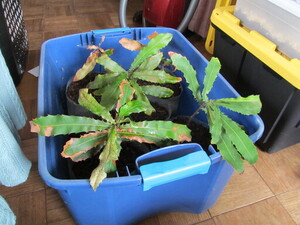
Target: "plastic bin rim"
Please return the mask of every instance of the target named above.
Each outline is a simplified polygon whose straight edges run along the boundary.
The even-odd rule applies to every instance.
[[[47,40],[42,43],[41,48],[43,48],[43,46],[52,41],[61,39],[74,36],[87,34],[98,35],[102,35],[111,34],[119,32],[122,33],[122,32],[126,33],[127,32],[129,33],[134,32],[137,30],[143,30],[156,31],[162,33],[171,32],[181,36],[184,37],[183,34],[176,29],[167,27],[123,27],[121,28],[113,28],[97,30],[93,30],[85,32],[76,33],[62,36],[52,38]]]

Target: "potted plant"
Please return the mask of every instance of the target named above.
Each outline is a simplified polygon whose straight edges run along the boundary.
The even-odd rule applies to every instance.
[[[108,56],[112,50],[105,51],[99,47],[89,45],[88,49],[97,49],[91,53],[83,67],[78,70],[73,78],[73,82],[79,81],[86,77],[94,68],[97,62],[105,68],[106,73],[98,75],[92,82],[88,83],[87,88],[79,90],[79,97],[78,101],[81,106],[88,110],[102,119],[96,119],[88,117],[73,116],[67,115],[50,115],[38,118],[31,121],[31,131],[43,136],[53,136],[66,134],[85,133],[78,138],[72,138],[65,144],[61,155],[66,158],[69,158],[76,162],[93,157],[100,152],[99,157],[99,164],[93,171],[90,178],[90,184],[95,191],[106,175],[117,171],[116,165],[121,149],[121,142],[124,140],[134,140],[139,142],[160,144],[165,139],[170,139],[179,142],[190,141],[190,131],[185,125],[177,124],[170,121],[150,121],[134,122],[128,117],[135,113],[145,112],[147,114],[151,114],[154,110],[146,95],[156,96],[160,98],[165,97],[170,97],[173,93],[172,89],[156,85],[155,84],[174,83],[181,81],[181,78],[170,75],[163,70],[156,69],[161,63],[163,55],[159,50],[167,45],[173,37],[170,33],[163,33],[159,34],[151,35],[151,41],[140,51],[133,61],[129,70],[125,70]],[[120,42],[128,48],[136,50],[136,45],[142,46],[139,42],[128,39],[121,39]],[[151,85],[139,86],[138,80],[142,80],[155,83]],[[92,89],[94,94],[101,97],[99,102],[89,92],[88,88]],[[97,57],[100,52],[101,56]]]
[[[188,83],[188,88],[192,93],[195,99],[199,104],[199,106],[195,112],[189,118],[187,123],[188,125],[191,121],[201,110],[205,112],[208,123],[209,131],[211,135],[211,143],[216,145],[224,159],[230,164],[239,172],[244,172],[244,165],[243,160],[245,160],[251,164],[253,164],[258,160],[258,155],[256,147],[244,130],[241,126],[223,113],[220,108],[223,107],[236,112],[246,115],[253,115],[258,114],[261,110],[262,105],[258,95],[251,95],[247,97],[226,98],[212,99],[209,98],[209,94],[213,86],[221,67],[221,65],[218,59],[213,57],[206,67],[202,90],[201,89],[197,79],[196,72],[186,57],[174,52],[169,52],[172,61],[176,68],[182,71]]]
[[[146,217],[159,213],[175,211],[198,213],[205,211],[213,205],[231,176],[233,169],[212,146],[204,150],[198,145],[176,145],[150,152],[151,157],[141,163],[151,165],[155,162],[149,160],[155,154],[168,153],[163,156],[159,155],[159,160],[163,158],[173,163],[185,156],[182,152],[193,153],[194,149],[202,154],[205,169],[190,176],[160,185],[156,185],[148,191],[143,190],[146,179],[139,172],[121,176],[110,177],[103,180],[99,187],[95,191],[91,188],[87,179],[74,180],[69,177],[67,162],[60,156],[60,152],[66,140],[65,136],[60,135],[53,137],[39,136],[39,170],[42,177],[48,185],[56,189],[65,201],[75,220],[79,224],[132,224]],[[159,33],[171,33],[174,37],[167,46],[161,50],[165,56],[172,51],[188,57],[197,74],[197,80],[202,87],[207,60],[176,30],[161,28],[123,28],[117,29],[91,32],[63,37],[51,40],[43,44],[41,58],[41,69],[39,85],[39,116],[46,116],[50,114],[63,114],[67,111],[63,105],[65,99],[64,90],[67,82],[74,71],[74,65],[83,62],[88,55],[86,51],[86,44],[98,45],[105,33],[106,37],[102,47],[115,45],[124,37],[137,40],[145,45],[149,42],[147,37],[155,31]],[[127,131],[131,134],[130,138],[138,136],[131,130],[132,124],[140,124],[145,122],[130,122],[127,116],[135,109],[135,103],[144,110],[143,105],[139,99],[133,98],[131,93],[135,90],[127,79],[123,79],[119,86],[120,90],[127,90],[129,94],[117,99],[116,116],[112,116],[106,108],[99,110],[99,103],[93,99],[86,89],[80,91],[81,98],[80,103],[102,117],[101,124],[105,124],[101,132],[105,130],[106,141],[117,153],[120,149],[116,146],[120,141],[119,137],[123,135],[121,130],[130,127]],[[226,114],[243,125],[252,141],[256,141],[262,133],[263,126],[258,116],[245,116],[228,110]],[[183,88],[178,110],[178,115],[192,115],[200,107],[184,79],[182,83]],[[220,75],[217,75],[214,85],[210,92],[210,99],[228,98],[237,97],[237,94]],[[128,67],[138,54],[116,46],[112,57],[118,58],[127,55],[119,63],[124,68]],[[176,64],[173,53],[171,53],[172,60],[178,70],[174,72],[176,76],[181,77],[185,74],[188,82],[192,85],[184,69],[179,68],[182,55]],[[41,127],[36,125],[37,130],[52,135],[55,129],[51,126]],[[56,49],[63,45],[68,48],[68,53],[62,58]],[[205,122],[205,113],[199,113],[196,117]],[[115,158],[115,154],[108,164],[109,172]],[[176,125],[172,123],[172,127],[182,128],[187,131],[185,126]],[[165,124],[171,124],[171,121],[161,121]],[[177,134],[175,140],[183,140]],[[65,129],[73,129],[72,126],[65,126]],[[97,107],[90,107],[88,103]],[[36,119],[41,121],[43,117]],[[185,139],[189,139],[187,134]],[[73,156],[79,156],[81,153]],[[131,110],[127,111],[126,107]]]
[[[136,99],[140,101],[144,104],[145,113],[149,115],[155,111],[149,100],[158,104],[162,107],[166,107],[166,105],[173,110],[168,113],[171,115],[176,111],[176,102],[174,102],[175,106],[167,103],[169,101],[164,101],[162,100],[173,96],[174,92],[173,90],[163,85],[170,84],[177,84],[181,81],[181,77],[176,77],[165,71],[165,66],[170,63],[163,57],[163,53],[159,51],[169,44],[172,38],[171,33],[163,33],[159,34],[155,32],[147,37],[151,40],[146,46],[137,41],[123,37],[119,42],[123,47],[132,51],[139,51],[138,55],[135,58],[128,70],[125,69],[112,59],[110,57],[113,53],[113,49],[104,50],[98,46],[93,45],[88,47],[88,49],[93,49],[85,63],[76,73],[67,87],[67,100],[70,99],[68,90],[73,86],[75,86],[92,72],[97,64],[101,65],[104,69],[105,73],[97,75],[92,81],[87,83],[86,87],[93,91],[93,94],[99,98],[100,104],[110,111],[115,107],[119,96],[120,90],[119,86],[125,79],[134,91]],[[76,92],[74,101],[68,100],[68,103],[74,105],[78,102]],[[78,115],[78,111],[84,111],[77,107],[70,113],[73,114]],[[101,42],[102,43],[106,40],[103,38]],[[180,88],[179,84],[176,88]]]

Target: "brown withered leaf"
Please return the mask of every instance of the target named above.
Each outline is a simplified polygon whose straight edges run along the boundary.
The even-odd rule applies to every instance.
[[[94,50],[99,49],[99,47],[95,45],[89,45],[88,44],[87,49]]]
[[[119,42],[123,47],[129,50],[134,51],[139,51],[144,47],[146,46],[144,45],[139,42],[138,41],[126,38],[122,38]]]
[[[30,126],[31,130],[30,131],[34,133],[39,133],[40,131],[40,126],[36,124],[31,121],[29,121]]]
[[[148,36],[148,40],[149,38],[150,40],[157,36],[159,34],[157,32],[153,32],[152,34]]]
[[[93,45],[88,45],[87,48],[89,50],[98,50],[102,53],[106,52],[103,50],[105,49],[100,48],[99,46]]]
[[[145,138],[138,136],[130,136],[122,135],[122,138],[129,139],[127,140],[132,140],[136,141],[140,143],[147,143],[152,144],[156,143],[154,141],[150,141]]]
[[[83,68],[78,69],[73,79],[74,82],[78,81],[84,78],[87,74],[93,70],[96,64],[96,60],[99,56],[100,50],[96,50],[92,52],[91,52],[85,63],[82,67]]]

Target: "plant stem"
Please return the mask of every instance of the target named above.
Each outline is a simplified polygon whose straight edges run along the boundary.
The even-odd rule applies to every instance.
[[[204,106],[204,104],[200,104],[199,108],[191,115],[188,121],[187,125],[191,124],[190,123],[199,112],[201,111]]]

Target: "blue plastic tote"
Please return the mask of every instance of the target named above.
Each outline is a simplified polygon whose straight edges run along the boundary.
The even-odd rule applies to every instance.
[[[212,147],[203,151],[201,146],[193,144],[171,146],[166,149],[159,149],[149,155],[141,156],[137,161],[138,174],[119,177],[106,178],[95,193],[91,188],[87,179],[71,179],[68,172],[67,160],[61,157],[62,146],[66,140],[65,136],[49,137],[39,136],[39,171],[46,184],[58,191],[72,215],[77,224],[120,225],[133,224],[152,215],[169,212],[180,212],[201,213],[213,206],[233,173],[232,167],[224,161],[218,152]],[[65,87],[69,79],[84,63],[90,52],[86,49],[87,45],[99,44],[103,35],[107,36],[101,46],[103,49],[114,48],[115,52],[111,57],[121,64],[124,68],[128,68],[137,53],[122,48],[118,41],[124,37],[141,41],[146,44],[148,40],[147,36],[155,31],[159,33],[168,32],[173,34],[173,38],[169,45],[163,49],[164,55],[169,51],[175,51],[187,57],[197,72],[198,80],[202,82],[205,68],[208,62],[188,41],[182,34],[175,30],[167,28],[123,28],[117,29],[101,30],[67,36],[49,40],[42,45],[38,97],[38,115],[59,114],[66,113]],[[263,134],[263,124],[259,116],[244,116],[227,110],[227,114],[245,127],[252,140],[256,141]],[[198,105],[183,81],[183,91],[177,115],[191,115]],[[239,95],[235,91],[220,74],[211,93],[211,98],[232,97]],[[203,114],[199,114],[198,119],[204,119]],[[166,167],[166,171],[156,169]],[[102,68],[100,66],[97,70],[101,72]],[[192,162],[185,166],[184,162]],[[195,168],[190,169],[191,163]],[[199,162],[194,160],[199,157]],[[176,75],[181,76],[179,71]],[[165,177],[160,179],[160,175]],[[156,163],[160,163],[158,167]]]

